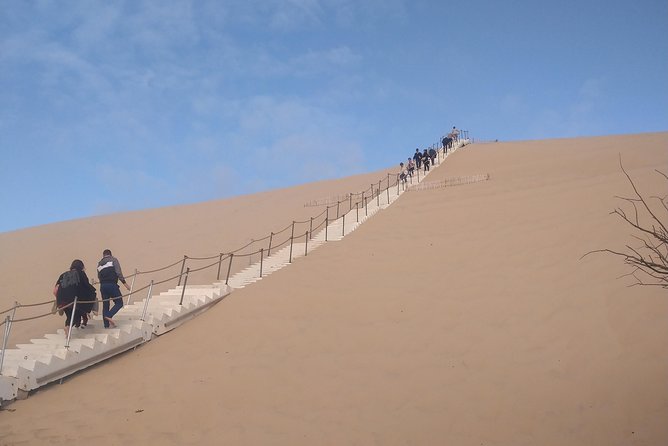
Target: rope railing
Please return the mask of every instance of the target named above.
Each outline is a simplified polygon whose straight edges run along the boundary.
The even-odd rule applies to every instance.
[[[206,257],[194,257],[188,256],[187,259],[190,260],[200,261],[209,260],[219,257],[219,253],[215,255]]]
[[[178,261],[164,267],[148,271],[137,271],[136,275],[143,274],[149,274],[163,271],[179,264],[183,261],[181,260]],[[131,277],[133,276],[128,276]]]
[[[47,300],[49,301],[38,302],[40,303],[27,304],[23,304],[17,303],[14,308],[26,308],[40,306],[53,303],[53,300]],[[11,308],[10,310],[7,311],[11,311]]]
[[[132,289],[129,293],[120,297],[129,298],[147,289],[178,279],[187,278],[189,274],[206,270],[218,265],[218,273],[217,278],[219,281],[223,262],[228,261],[225,283],[228,283],[232,269],[234,258],[250,258],[260,254],[260,274],[262,274],[262,262],[271,255],[271,251],[283,248],[290,243],[291,248],[290,261],[292,261],[292,246],[296,239],[298,244],[303,239],[306,243],[304,254],[308,253],[308,240],[313,237],[313,233],[325,229],[325,238],[327,242],[327,226],[343,217],[343,232],[345,232],[345,215],[356,209],[358,221],[360,212],[367,214],[367,206],[371,200],[375,200],[379,206],[382,193],[386,191],[388,204],[390,199],[390,188],[401,186],[399,176],[388,173],[386,177],[381,179],[376,183],[371,183],[370,187],[360,192],[347,194],[347,199],[339,200],[335,204],[329,205],[319,214],[306,220],[294,221],[284,228],[265,237],[258,239],[252,239],[246,244],[232,251],[204,257],[196,257],[184,255],[180,260],[160,268],[146,271],[137,270],[125,278],[134,278],[140,275],[152,274],[164,271],[181,264],[181,272],[175,275],[157,282],[153,280],[148,284],[136,290]],[[49,316],[53,314],[59,309],[69,308],[75,302],[48,312],[34,316],[19,318],[9,316],[1,322],[0,326],[8,323],[29,321]],[[54,304],[54,299],[30,304],[21,304],[17,303],[11,308],[0,311],[0,316],[22,308],[28,308]],[[194,269],[186,268],[186,261],[203,261],[217,259],[215,262]],[[269,240],[269,245],[267,249],[263,247],[255,251],[244,253],[239,253],[257,243],[261,243]],[[283,241],[277,243],[275,237],[290,229],[292,234]],[[112,298],[78,302],[83,303],[104,302],[118,298]],[[303,230],[295,230],[295,226],[308,224],[308,228]],[[437,152],[440,160],[441,147]],[[353,203],[353,196],[358,197]],[[417,169],[418,178],[419,182],[419,169]]]
[[[286,231],[291,228],[292,224],[288,225],[283,229],[279,231],[273,233],[274,236],[282,233]]]
[[[16,304],[15,306],[10,308],[6,310],[0,311],[0,315],[11,312],[12,311],[16,308],[17,308]]]

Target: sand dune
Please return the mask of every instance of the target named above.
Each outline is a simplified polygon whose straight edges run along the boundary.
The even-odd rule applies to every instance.
[[[666,186],[653,169],[668,170],[668,133],[473,145],[454,154],[429,179],[489,172],[491,180],[468,185],[408,193],[339,243],[331,243],[264,280],[240,291],[188,324],[134,351],[70,378],[64,385],[50,386],[0,412],[0,444],[59,444],[80,440],[104,444],[268,444],[655,445],[668,444],[668,297],[663,289],[629,286],[629,279],[615,279],[628,271],[618,258],[602,255],[580,257],[591,249],[620,247],[629,242],[631,230],[608,213],[618,204],[613,196],[630,194],[630,188],[619,168],[619,155],[641,189],[655,194]],[[43,294],[72,255],[62,253],[63,240],[79,237],[82,256],[91,264],[102,246],[111,246],[126,265],[157,265],[191,250],[213,253],[297,218],[306,200],[347,191],[377,178],[359,177],[187,207],[156,210],[70,222],[0,235],[2,283],[18,293],[39,274],[41,283],[29,292]]]
[[[195,204],[123,213],[69,221],[0,234],[0,281],[3,285],[3,291],[0,295],[0,310],[11,308],[16,300],[23,305],[52,300],[51,292],[58,275],[66,270],[75,258],[82,259],[87,267],[89,277],[95,278],[95,267],[104,248],[110,248],[119,259],[126,275],[132,274],[134,270],[147,271],[158,269],[182,259],[184,255],[195,257],[206,257],[233,250],[288,226],[294,220],[304,220],[322,212],[323,207],[304,207],[311,201],[363,190],[387,175],[388,171],[382,171],[228,199]],[[46,327],[51,333],[63,325],[63,318],[55,316],[14,325],[11,338],[12,345],[43,334]],[[159,273],[139,276],[136,289],[146,285],[151,279],[162,280],[178,274],[180,265]],[[28,318],[50,312],[50,304],[32,308],[21,308],[15,318]],[[194,275],[190,283],[212,283],[217,271],[213,268]],[[158,292],[176,285],[175,281],[156,288]],[[235,262],[233,271],[243,268],[243,263]],[[248,248],[249,252],[258,250],[259,246],[253,245]],[[198,262],[196,266],[202,266],[211,262]]]

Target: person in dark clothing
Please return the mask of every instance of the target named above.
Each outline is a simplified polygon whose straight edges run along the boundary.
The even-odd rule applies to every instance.
[[[421,166],[422,156],[418,149],[416,147],[416,151],[413,157],[413,158],[415,161],[415,162],[417,169],[420,169]]]
[[[442,141],[445,153],[447,153],[448,149],[451,149],[453,141],[451,137],[447,136],[445,136]]]
[[[452,139],[449,135],[443,138],[443,147],[445,147],[445,152],[447,153],[449,149],[452,149]]]
[[[115,315],[123,306],[123,301],[122,294],[118,285],[119,279],[128,291],[130,288],[123,275],[119,261],[114,257],[109,249],[103,250],[103,257],[98,263],[97,270],[100,283],[100,290],[103,302],[103,319],[105,328],[114,327],[117,325],[112,320]],[[110,310],[110,300],[114,301],[114,305]]]
[[[85,271],[84,263],[80,259],[75,259],[72,263],[70,269],[59,276],[53,292],[56,297],[56,304],[58,308],[64,312],[66,316],[65,327],[65,336],[69,336],[70,321],[74,327],[80,327],[83,315],[87,315],[91,310],[96,294],[95,288],[91,285]],[[74,306],[75,298],[77,302],[76,307]]]
[[[422,161],[424,168],[424,172],[426,172],[430,170],[430,158],[426,148],[424,151],[422,155]]]
[[[431,160],[431,165],[435,165],[435,161],[437,154],[436,150],[432,147],[429,151],[429,156]]]

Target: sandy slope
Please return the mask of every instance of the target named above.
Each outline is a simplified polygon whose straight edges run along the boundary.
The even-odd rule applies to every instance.
[[[256,284],[240,291],[191,323],[135,351],[72,378],[64,385],[49,387],[11,406],[14,412],[0,412],[0,444],[62,443],[83,439],[100,444],[374,444],[538,445],[659,445],[668,443],[668,296],[659,288],[627,288],[629,280],[615,278],[627,271],[618,259],[602,255],[579,259],[586,251],[629,243],[630,230],[608,214],[617,203],[612,196],[629,194],[629,186],[618,167],[618,153],[641,188],[655,193],[666,189],[652,169],[668,170],[668,133],[628,136],[474,145],[453,155],[429,179],[489,172],[492,180],[471,185],[409,193],[341,242],[330,244]],[[181,232],[185,213],[173,209],[169,218],[161,218],[160,210],[128,216],[138,228],[156,220]],[[39,228],[40,243],[57,238],[68,224]],[[241,218],[227,231],[244,231],[254,220]],[[20,235],[29,247],[30,234],[3,234],[3,247]],[[174,236],[175,255],[191,242]],[[94,225],[83,220],[69,224]]]
[[[387,175],[387,170],[366,174],[222,200],[81,219],[10,232],[0,233],[0,281],[2,288],[0,295],[0,311],[13,307],[15,301],[25,304],[51,301],[53,285],[61,272],[66,271],[74,258],[82,259],[91,278],[96,276],[95,268],[104,248],[110,248],[119,259],[126,275],[132,274],[134,270],[151,271],[179,261],[185,255],[193,257],[206,257],[233,250],[289,226],[293,220],[305,220],[322,212],[323,207],[304,207],[307,202],[363,190]],[[14,325],[11,338],[13,345],[61,327],[65,319],[55,316]],[[177,275],[180,270],[180,264],[159,273],[140,276],[135,285],[137,289],[148,284],[152,278],[158,281]],[[51,304],[32,308],[21,308],[15,318],[27,318],[47,313],[52,309]],[[216,277],[216,268],[211,268],[193,276],[189,283],[212,283]],[[212,261],[191,262],[194,268],[204,266]],[[176,285],[175,281],[155,289],[161,291]],[[232,272],[249,264],[237,261]],[[247,252],[260,250],[258,245],[250,245]],[[284,232],[282,237],[288,237],[290,233]]]

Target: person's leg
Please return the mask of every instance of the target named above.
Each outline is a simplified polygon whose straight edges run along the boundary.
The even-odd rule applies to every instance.
[[[107,317],[113,318],[117,313],[123,306],[123,301],[122,297],[117,298],[113,299],[114,305],[110,310],[109,312],[109,316]]]
[[[119,287],[117,284],[113,284],[113,289],[111,295],[114,299],[113,300],[114,305],[109,311],[107,317],[111,320],[116,314],[123,306],[123,300],[121,292]]]
[[[66,316],[65,325],[64,332],[65,330],[65,336],[67,337],[69,333],[69,328],[72,317],[72,306],[70,306],[66,308],[63,308],[63,312],[64,312]]]
[[[107,321],[110,305],[110,295],[108,286],[109,284],[104,283],[100,285],[100,290],[101,296],[103,300],[103,313],[102,311],[104,327],[107,328],[109,327],[108,319]]]
[[[80,327],[81,323],[82,315],[82,310],[78,307],[74,312],[72,316],[73,318],[73,327]]]

